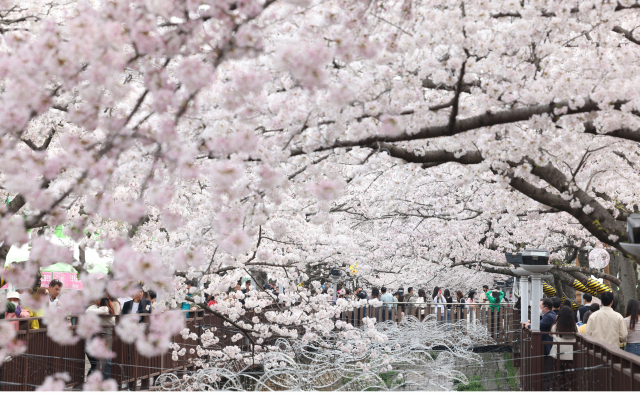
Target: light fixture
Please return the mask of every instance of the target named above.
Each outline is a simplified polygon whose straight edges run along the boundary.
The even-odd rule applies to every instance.
[[[640,256],[640,214],[631,214],[627,219],[627,223],[628,243],[620,243],[620,247],[628,253],[636,256]]]

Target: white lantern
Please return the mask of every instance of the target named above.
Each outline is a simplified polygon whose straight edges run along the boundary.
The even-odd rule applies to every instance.
[[[608,265],[610,260],[610,256],[608,252],[601,248],[594,248],[589,254],[589,267],[600,270],[604,268]]]

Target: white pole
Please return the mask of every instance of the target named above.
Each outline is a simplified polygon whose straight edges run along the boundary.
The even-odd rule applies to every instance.
[[[529,319],[528,315],[529,311],[529,284],[527,275],[520,277],[520,283],[521,305],[521,323],[526,323]]]
[[[535,273],[531,275],[532,282],[531,287],[531,298],[532,296],[531,305],[531,330],[540,330],[540,307],[539,302],[542,296],[542,283],[541,274],[535,274]]]

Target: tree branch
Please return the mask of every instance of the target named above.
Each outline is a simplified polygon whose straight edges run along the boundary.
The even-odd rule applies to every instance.
[[[339,148],[360,146],[365,147],[370,147],[379,142],[394,142],[409,141],[454,135],[479,128],[525,121],[536,115],[548,114],[557,117],[600,110],[598,103],[589,99],[580,108],[570,109],[568,101],[530,106],[501,111],[494,113],[487,113],[458,120],[452,129],[449,124],[424,127],[415,133],[404,132],[394,136],[374,136],[358,140],[337,141],[332,144],[315,149],[310,152],[316,152]],[[291,150],[291,156],[307,154],[302,148]],[[627,101],[619,101],[611,103],[615,109],[619,109]],[[566,111],[562,114],[556,114],[555,111],[566,107]]]
[[[399,158],[411,163],[418,163],[423,164],[423,168],[432,167],[448,162],[455,162],[463,164],[477,164],[482,162],[483,158],[480,151],[472,151],[462,155],[458,155],[455,153],[442,150],[427,151],[423,154],[415,154],[414,152],[410,152],[403,148],[400,148],[394,145],[385,143],[377,143],[373,145],[369,148],[377,148],[388,153],[392,157]]]
[[[20,140],[23,142],[33,150],[36,151],[42,151],[46,150],[49,146],[55,133],[55,128],[52,128],[47,137],[41,146],[39,146],[39,147],[34,144],[32,140],[22,139]]]

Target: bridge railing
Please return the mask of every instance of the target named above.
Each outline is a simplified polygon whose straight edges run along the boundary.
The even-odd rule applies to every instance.
[[[46,377],[59,372],[68,372],[72,378],[67,387],[80,388],[84,382],[86,369],[85,354],[85,342],[81,340],[72,346],[59,345],[47,336],[47,329],[40,318],[29,318],[6,320],[20,322],[17,338],[26,344],[26,353],[11,358],[0,366],[0,391],[30,391],[41,385]],[[188,353],[177,361],[173,361],[170,349],[162,355],[149,358],[141,355],[135,345],[123,342],[111,325],[103,325],[104,329],[111,328],[111,346],[116,355],[111,361],[111,378],[117,380],[120,389],[124,383],[129,389],[148,388],[160,374],[174,372],[178,375],[196,368],[189,361],[190,356]],[[251,347],[246,338],[233,342],[231,338],[241,331],[231,326],[225,326],[221,317],[198,310],[183,311],[189,314],[185,324],[191,332],[198,334],[198,339],[183,339],[181,335],[174,336],[171,341],[188,348],[200,345],[200,336],[205,329],[215,328],[220,341],[214,346],[218,349],[233,345],[237,346],[246,351]],[[398,322],[405,315],[415,315],[420,321],[430,314],[436,314],[436,305],[430,303],[420,304],[394,303],[392,307],[380,307],[376,308],[369,306],[342,313],[339,318],[354,325],[362,325],[364,317],[376,317],[378,321],[389,320]],[[512,305],[502,304],[500,310],[500,321],[497,314],[494,317],[494,336],[498,344],[513,344],[514,325],[519,328],[518,320],[519,314],[513,314]],[[461,308],[452,305],[451,313],[440,317],[440,321],[444,323],[476,318],[480,324],[491,328],[491,312],[486,314],[481,310],[482,304],[474,304]],[[265,310],[258,314],[249,310],[242,318],[250,322],[255,315],[263,322]],[[30,324],[34,320],[40,321],[40,329],[30,329]],[[150,314],[140,314],[144,322],[149,323]],[[114,317],[117,325],[121,317],[104,315],[103,318]],[[78,326],[69,326],[74,333]],[[304,328],[299,328],[298,333],[304,333]]]
[[[405,316],[410,315],[414,316],[421,321],[431,314],[435,315],[439,322],[446,324],[454,324],[460,321],[474,322],[486,327],[496,344],[512,346],[518,337],[520,330],[520,315],[519,310],[514,310],[513,304],[507,303],[500,304],[500,308],[492,311],[488,304],[476,303],[462,305],[455,303],[446,304],[424,303],[389,302],[387,307],[363,307],[342,313],[340,319],[355,326],[362,326],[364,317],[375,318],[377,322],[387,321],[400,322]],[[444,305],[444,309],[437,307]]]
[[[71,378],[66,386],[76,388],[81,387],[85,379],[86,364],[85,355],[85,341],[81,339],[76,344],[69,346],[60,345],[48,337],[46,327],[40,318],[9,319],[8,321],[19,321],[19,329],[17,333],[17,339],[26,345],[26,352],[4,361],[0,367],[0,391],[30,391],[41,385],[46,377],[57,373],[68,372]],[[170,349],[162,355],[148,358],[140,354],[134,343],[130,344],[124,342],[114,330],[121,316],[102,315],[101,318],[115,318],[116,325],[102,325],[103,332],[110,331],[112,335],[103,337],[110,342],[112,350],[117,354],[111,361],[111,377],[117,381],[120,387],[127,383],[130,389],[135,389],[139,380],[141,388],[148,387],[153,378],[165,372],[190,370],[194,368],[188,361],[189,355],[185,355],[177,361],[173,361]],[[199,333],[200,326],[204,321],[203,310],[189,312],[193,316],[186,319],[186,326],[194,333]],[[199,340],[184,339],[179,334],[172,337],[171,341],[189,347],[197,346]],[[144,323],[148,323],[150,314],[139,314]],[[38,320],[40,329],[30,329],[33,320]],[[69,326],[75,335],[77,326]],[[74,316],[80,320],[83,316]]]
[[[640,357],[622,350],[618,347],[606,343],[584,334],[562,333],[557,332],[552,333],[533,331],[526,328],[522,330],[521,343],[521,354],[520,381],[522,390],[527,391],[557,390],[564,391],[640,391]],[[544,355],[544,345],[560,346],[560,352],[565,347],[564,355],[568,354],[569,360],[564,360]],[[547,334],[560,335],[575,335],[576,342],[566,341],[562,342],[542,341],[542,336]]]
[[[24,342],[27,347],[26,352],[20,355],[7,358],[0,367],[0,391],[33,391],[37,386],[42,384],[47,376],[57,373],[66,372],[70,374],[71,378],[70,386],[83,384],[85,370],[84,341],[80,341],[74,345],[70,346],[59,345],[48,337],[46,328],[30,329],[30,323],[38,318],[22,318],[7,321],[19,321],[19,330],[16,336],[18,340]]]

